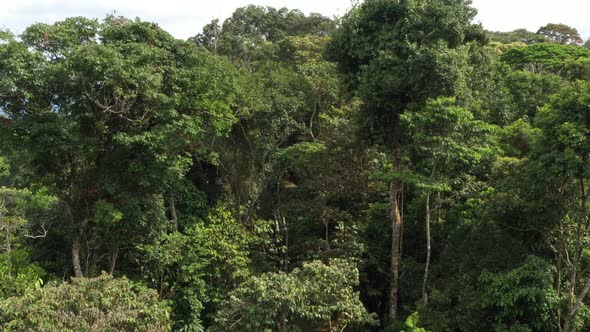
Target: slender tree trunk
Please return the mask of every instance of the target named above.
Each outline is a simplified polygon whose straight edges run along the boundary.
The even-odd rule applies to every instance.
[[[12,278],[12,274],[11,271],[12,267],[11,260],[11,251],[10,234],[10,230],[7,224],[6,226],[5,224],[6,247],[7,271],[8,277],[8,278]]]
[[[583,304],[583,301],[586,296],[590,290],[590,279],[588,279],[585,283],[584,287],[579,296],[577,301],[576,301],[575,305],[572,306],[571,311],[568,311],[568,314],[563,328],[563,332],[569,332],[571,328],[571,324],[573,321],[576,314],[579,309]]]
[[[284,247],[284,251],[281,253],[281,257],[280,268],[282,271],[287,272],[289,267],[289,253],[288,255],[289,247],[289,232],[287,223],[285,217],[283,217],[279,208],[277,208],[274,213],[275,221],[275,233],[277,236],[277,241],[282,243]]]
[[[425,217],[426,239],[426,243],[427,251],[425,267],[422,288],[422,295],[423,305],[425,309],[428,304],[427,285],[431,255],[431,235],[430,224],[431,216],[430,203],[431,193],[429,189],[427,192],[425,206]],[[436,164],[434,164],[432,168],[429,180],[432,184],[436,173]],[[440,217],[440,210],[439,215]]]
[[[326,215],[326,211],[322,211],[321,216],[321,220],[324,226],[324,233],[326,243],[326,247],[329,251],[330,248],[329,237],[329,220],[327,216]]]
[[[565,332],[569,332],[573,321],[578,310],[583,303],[584,298],[590,290],[590,279],[586,281],[582,290],[577,297],[575,293],[576,289],[576,285],[579,276],[578,275],[583,248],[582,238],[586,236],[588,232],[588,224],[586,207],[587,201],[585,183],[584,179],[580,177],[579,182],[581,191],[580,216],[577,221],[575,239],[574,255],[572,265],[572,270],[570,273],[570,285],[568,295],[568,300],[567,313],[562,331]]]
[[[79,236],[76,236],[73,241],[72,246],[72,260],[74,271],[74,275],[76,278],[80,278],[84,277],[82,270],[80,258],[80,240]]]
[[[327,249],[330,249],[329,234],[329,224],[327,220],[326,220],[324,224],[325,228],[325,237],[326,245]]]
[[[11,271],[12,268],[11,263],[11,252],[10,233],[10,229],[8,224],[6,221],[4,214],[0,211],[0,226],[4,227],[5,231],[6,250],[7,256],[6,254],[7,260],[7,270],[8,278],[12,278]],[[1,204],[0,205],[0,210],[4,209],[5,204],[3,199]]]
[[[109,274],[112,276],[114,272],[118,255],[118,248],[116,248],[112,254],[111,257],[111,261],[109,270]]]
[[[75,234],[73,234],[72,243],[72,264],[74,271],[74,277],[79,278],[83,278],[84,276],[83,270],[81,264],[81,245],[80,241],[83,236],[83,234],[88,222],[89,207],[87,201],[85,202],[86,208],[86,215],[84,218],[78,219],[80,216],[74,214],[72,207],[75,200],[70,199],[64,199],[64,203],[65,211],[69,217],[70,221],[75,229]]]
[[[563,328],[560,329],[560,331],[565,332],[570,332],[571,326],[571,320],[573,320],[573,318],[572,316],[570,321],[570,317],[569,314],[566,318]]]
[[[574,255],[573,259],[572,270],[570,273],[570,283],[568,293],[567,320],[573,310],[575,295],[577,279],[578,268],[579,256],[578,254],[580,245],[580,231],[579,226],[576,232],[576,242]]]
[[[285,272],[287,272],[289,268],[289,232],[285,217],[282,217],[281,219],[284,232],[285,246],[285,253],[284,268]]]
[[[169,197],[169,205],[171,220],[172,225],[175,232],[178,232],[178,220],[177,213],[175,205],[175,201],[173,197]]]
[[[317,110],[317,106],[318,102],[314,100],[314,103],[312,115],[310,119],[309,126],[309,132],[311,136],[312,140],[316,141],[315,140],[315,137],[313,133],[313,124],[314,118],[316,114]]]
[[[392,238],[391,243],[391,249],[390,280],[388,299],[388,314],[387,318],[392,321],[397,319],[399,288],[399,268],[401,257],[401,231],[403,222],[400,203],[403,190],[403,184],[401,180],[395,180],[390,183],[389,193],[390,205],[391,231]],[[395,170],[400,173],[402,169],[401,146],[397,145],[394,152],[395,161]]]
[[[431,255],[431,244],[430,221],[430,198],[431,194],[428,191],[426,198],[426,208],[425,206],[426,212],[425,222],[426,230],[426,243],[427,251],[425,267],[422,288],[422,295],[423,305],[425,309],[428,302],[428,297],[426,289],[427,285]]]
[[[563,238],[564,234],[562,221],[560,221],[560,228],[558,250],[557,260],[556,273],[556,293],[560,296],[561,292],[562,265],[564,248]],[[561,319],[562,317],[562,311],[558,306],[557,311],[557,323],[559,332],[563,332]]]

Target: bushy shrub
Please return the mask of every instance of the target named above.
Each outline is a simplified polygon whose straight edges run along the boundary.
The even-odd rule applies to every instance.
[[[73,279],[71,283],[51,283],[44,287],[37,290],[31,291],[20,297],[11,297],[0,301],[0,331],[70,331],[74,332],[93,331],[138,331],[161,332],[170,330],[168,307],[160,302],[155,291],[133,283],[125,278],[115,278],[105,275],[95,278],[83,278]]]

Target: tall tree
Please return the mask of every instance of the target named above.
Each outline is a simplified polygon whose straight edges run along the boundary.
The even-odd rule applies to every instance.
[[[322,60],[323,51],[328,39],[325,35],[334,28],[334,20],[315,14],[304,15],[298,10],[279,9],[251,5],[237,9],[221,26],[215,21],[205,27],[202,33],[192,39],[199,45],[213,51],[217,46],[217,53],[225,55],[243,72],[241,84],[245,87],[240,94],[238,120],[229,137],[216,142],[215,147],[220,152],[221,176],[237,218],[248,223],[260,212],[259,217],[276,219],[276,223],[283,224],[283,218],[278,216],[276,204],[267,204],[267,211],[258,211],[262,196],[276,200],[276,191],[280,191],[276,178],[282,176],[276,157],[280,150],[302,141],[314,140],[314,136],[318,134],[318,122],[320,115],[334,104],[340,88],[334,64]],[[211,37],[217,29],[221,29],[216,37]]]
[[[553,237],[550,241],[556,257],[556,275],[555,286],[557,294],[563,298],[566,305],[557,309],[558,327],[559,331],[568,332],[573,330],[575,321],[584,305],[584,300],[590,291],[590,275],[585,267],[588,253],[586,247],[590,237],[590,227],[588,211],[588,190],[590,159],[590,112],[587,106],[590,102],[590,82],[579,81],[564,89],[552,99],[548,105],[542,109],[538,117],[537,124],[542,131],[531,157],[538,184],[562,201],[561,208],[551,228]]]
[[[539,28],[536,34],[543,36],[552,41],[559,44],[580,45],[583,43],[583,40],[576,29],[567,25],[559,23],[550,23],[546,25]]]
[[[332,59],[337,61],[341,70],[349,76],[351,86],[356,88],[363,103],[364,118],[363,133],[371,142],[386,147],[392,155],[394,173],[402,174],[404,153],[405,133],[399,126],[399,117],[413,103],[423,103],[429,98],[453,95],[462,84],[462,66],[465,62],[465,44],[473,40],[485,40],[480,26],[470,24],[476,12],[467,1],[459,0],[405,1],[369,0],[354,8],[343,17],[340,29],[335,35],[329,51]],[[389,196],[391,227],[391,258],[387,318],[393,320],[397,319],[399,271],[401,251],[403,180],[398,177],[389,183]]]
[[[203,152],[204,144],[200,141],[207,135],[216,136],[228,130],[234,118],[231,110],[235,72],[228,62],[199,50],[196,46],[175,39],[154,24],[110,16],[101,23],[83,18],[72,18],[52,25],[36,24],[28,28],[21,37],[22,41],[13,40],[0,46],[0,107],[6,120],[7,138],[21,142],[12,147],[21,146],[36,181],[47,184],[60,201],[69,230],[67,237],[70,242],[74,275],[80,277],[86,274],[81,258],[83,248],[92,247],[91,252],[103,251],[114,256],[118,248],[102,247],[105,239],[125,237],[129,242],[160,230],[165,223],[161,196],[166,185],[183,175],[192,162],[193,156]]]
[[[486,123],[475,119],[472,113],[465,109],[456,105],[456,101],[451,98],[441,98],[428,102],[426,106],[401,115],[402,122],[409,132],[411,149],[416,165],[416,185],[421,188],[425,196],[426,259],[422,288],[422,298],[424,307],[428,302],[427,286],[431,259],[431,208],[430,201],[433,193],[439,193],[438,199],[440,200],[440,193],[449,190],[450,184],[460,172],[468,172],[480,161],[493,155],[495,149],[490,139],[490,135],[494,128]]]

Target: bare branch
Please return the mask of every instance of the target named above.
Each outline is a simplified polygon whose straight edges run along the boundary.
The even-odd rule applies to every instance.
[[[32,235],[27,232],[25,235],[25,237],[33,239],[41,238],[45,238],[47,236],[48,232],[49,229],[47,228],[46,230],[45,225],[41,225],[41,227],[43,231],[41,234],[33,235]]]
[[[572,320],[573,318],[579,309],[583,304],[583,301],[587,294],[590,290],[590,279],[587,279],[584,287],[582,291],[578,297],[576,304],[568,315]]]

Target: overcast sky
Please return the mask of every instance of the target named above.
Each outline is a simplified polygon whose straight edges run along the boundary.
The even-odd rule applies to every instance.
[[[51,23],[72,16],[82,16],[100,18],[114,11],[120,15],[133,18],[138,17],[145,21],[154,21],[178,38],[185,39],[198,33],[205,24],[215,18],[225,19],[237,8],[251,3],[279,7],[297,8],[306,13],[315,12],[328,16],[343,15],[351,5],[351,0],[175,0],[1,0],[2,6],[0,13],[0,28],[7,29],[19,33],[30,24],[37,22]],[[590,36],[590,0],[473,0],[473,5],[480,11],[476,21],[481,21],[487,30],[508,31],[520,28],[526,28],[531,31],[536,31],[539,27],[548,23],[563,23],[577,28],[585,40]]]

